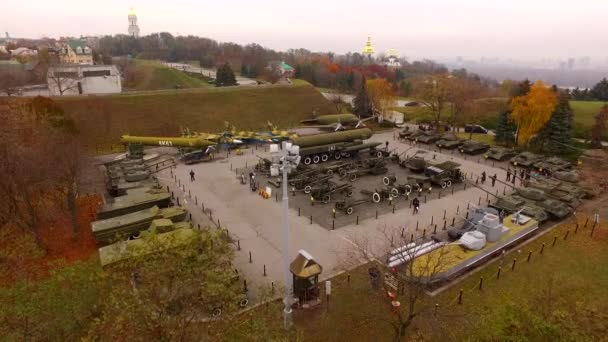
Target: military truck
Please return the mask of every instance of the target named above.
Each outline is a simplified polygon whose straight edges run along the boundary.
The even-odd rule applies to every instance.
[[[489,150],[490,146],[489,144],[480,141],[474,140],[467,140],[460,146],[459,151],[466,154],[473,155],[484,153]]]
[[[465,177],[463,173],[459,169],[460,164],[450,161],[446,161],[444,162],[427,166],[424,171],[425,176],[429,177],[430,181],[434,184],[439,185],[443,189],[451,187],[453,183],[459,183],[464,181]]]
[[[487,159],[491,159],[499,161],[504,161],[508,159],[510,159],[516,155],[516,154],[515,150],[508,148],[500,146],[495,146],[490,148],[484,157]]]
[[[543,157],[539,155],[534,153],[525,151],[520,153],[511,159],[510,162],[513,166],[528,168],[532,168],[534,163],[538,161]]]
[[[362,142],[372,136],[372,131],[367,128],[361,128],[350,130],[319,134],[292,138],[292,144],[299,146],[299,154],[302,158],[302,163],[305,165],[316,164],[327,161],[331,158],[338,160],[344,157],[350,157],[363,150],[374,148],[382,143],[376,142]]]

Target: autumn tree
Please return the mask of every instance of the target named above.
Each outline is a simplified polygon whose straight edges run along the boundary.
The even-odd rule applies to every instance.
[[[354,99],[354,113],[360,117],[369,117],[373,115],[373,105],[369,96],[366,83],[365,77],[363,77],[361,83],[360,87]]]
[[[374,109],[378,111],[383,114],[387,112],[391,108],[395,106],[395,97],[393,88],[390,82],[385,79],[375,79],[371,80],[367,80],[366,84],[368,95]]]
[[[448,95],[450,115],[449,121],[453,125],[472,123],[476,122],[478,112],[474,102],[474,100],[480,96],[481,92],[481,86],[479,83],[472,79],[456,77],[452,76],[448,81]]]
[[[413,84],[415,98],[419,100],[430,112],[433,118],[434,127],[439,130],[441,115],[445,108],[449,100],[450,92],[450,76],[446,74],[441,74],[439,75],[424,76],[416,79]]]
[[[546,87],[543,82],[539,80],[531,87],[530,91],[527,95],[514,97],[511,102],[512,110],[511,117],[517,126],[516,137],[516,145],[526,145],[530,140],[534,136],[542,129],[549,120],[555,108],[557,100],[557,96],[551,89]]]
[[[602,140],[606,135],[608,131],[608,105],[604,105],[600,111],[595,117],[595,122],[591,129],[591,146],[594,148],[602,148]]]

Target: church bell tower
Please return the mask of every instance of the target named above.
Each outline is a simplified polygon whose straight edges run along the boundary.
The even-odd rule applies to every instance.
[[[132,7],[129,12],[128,19],[129,24],[128,31],[129,35],[136,38],[139,36],[139,32],[140,32],[137,22],[137,17]]]

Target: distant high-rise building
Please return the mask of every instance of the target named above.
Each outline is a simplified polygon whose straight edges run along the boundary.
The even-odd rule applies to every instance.
[[[140,30],[137,23],[137,17],[134,12],[133,8],[131,8],[129,12],[128,19],[129,24],[128,31],[129,35],[136,38],[139,36]]]
[[[362,51],[363,55],[367,56],[371,56],[374,54],[375,50],[373,46],[372,47],[371,37],[368,37],[366,44]]]
[[[569,58],[567,62],[567,66],[569,70],[573,70],[575,66],[575,58]]]

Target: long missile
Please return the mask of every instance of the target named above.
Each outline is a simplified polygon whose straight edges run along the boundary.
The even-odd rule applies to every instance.
[[[314,118],[303,120],[299,122],[306,124],[317,124],[326,125],[338,123],[349,125],[351,124],[355,124],[360,120],[357,116],[353,114],[332,114],[328,115],[321,115]]]
[[[292,138],[293,145],[298,145],[301,149],[308,147],[315,146],[332,144],[344,142],[350,142],[356,140],[364,140],[370,138],[372,135],[372,131],[367,128],[355,129],[351,130],[327,133]]]
[[[200,148],[212,146],[216,145],[216,143],[199,137],[159,137],[137,136],[124,135],[120,138],[122,143],[138,143],[147,146],[158,146],[181,147]]]

